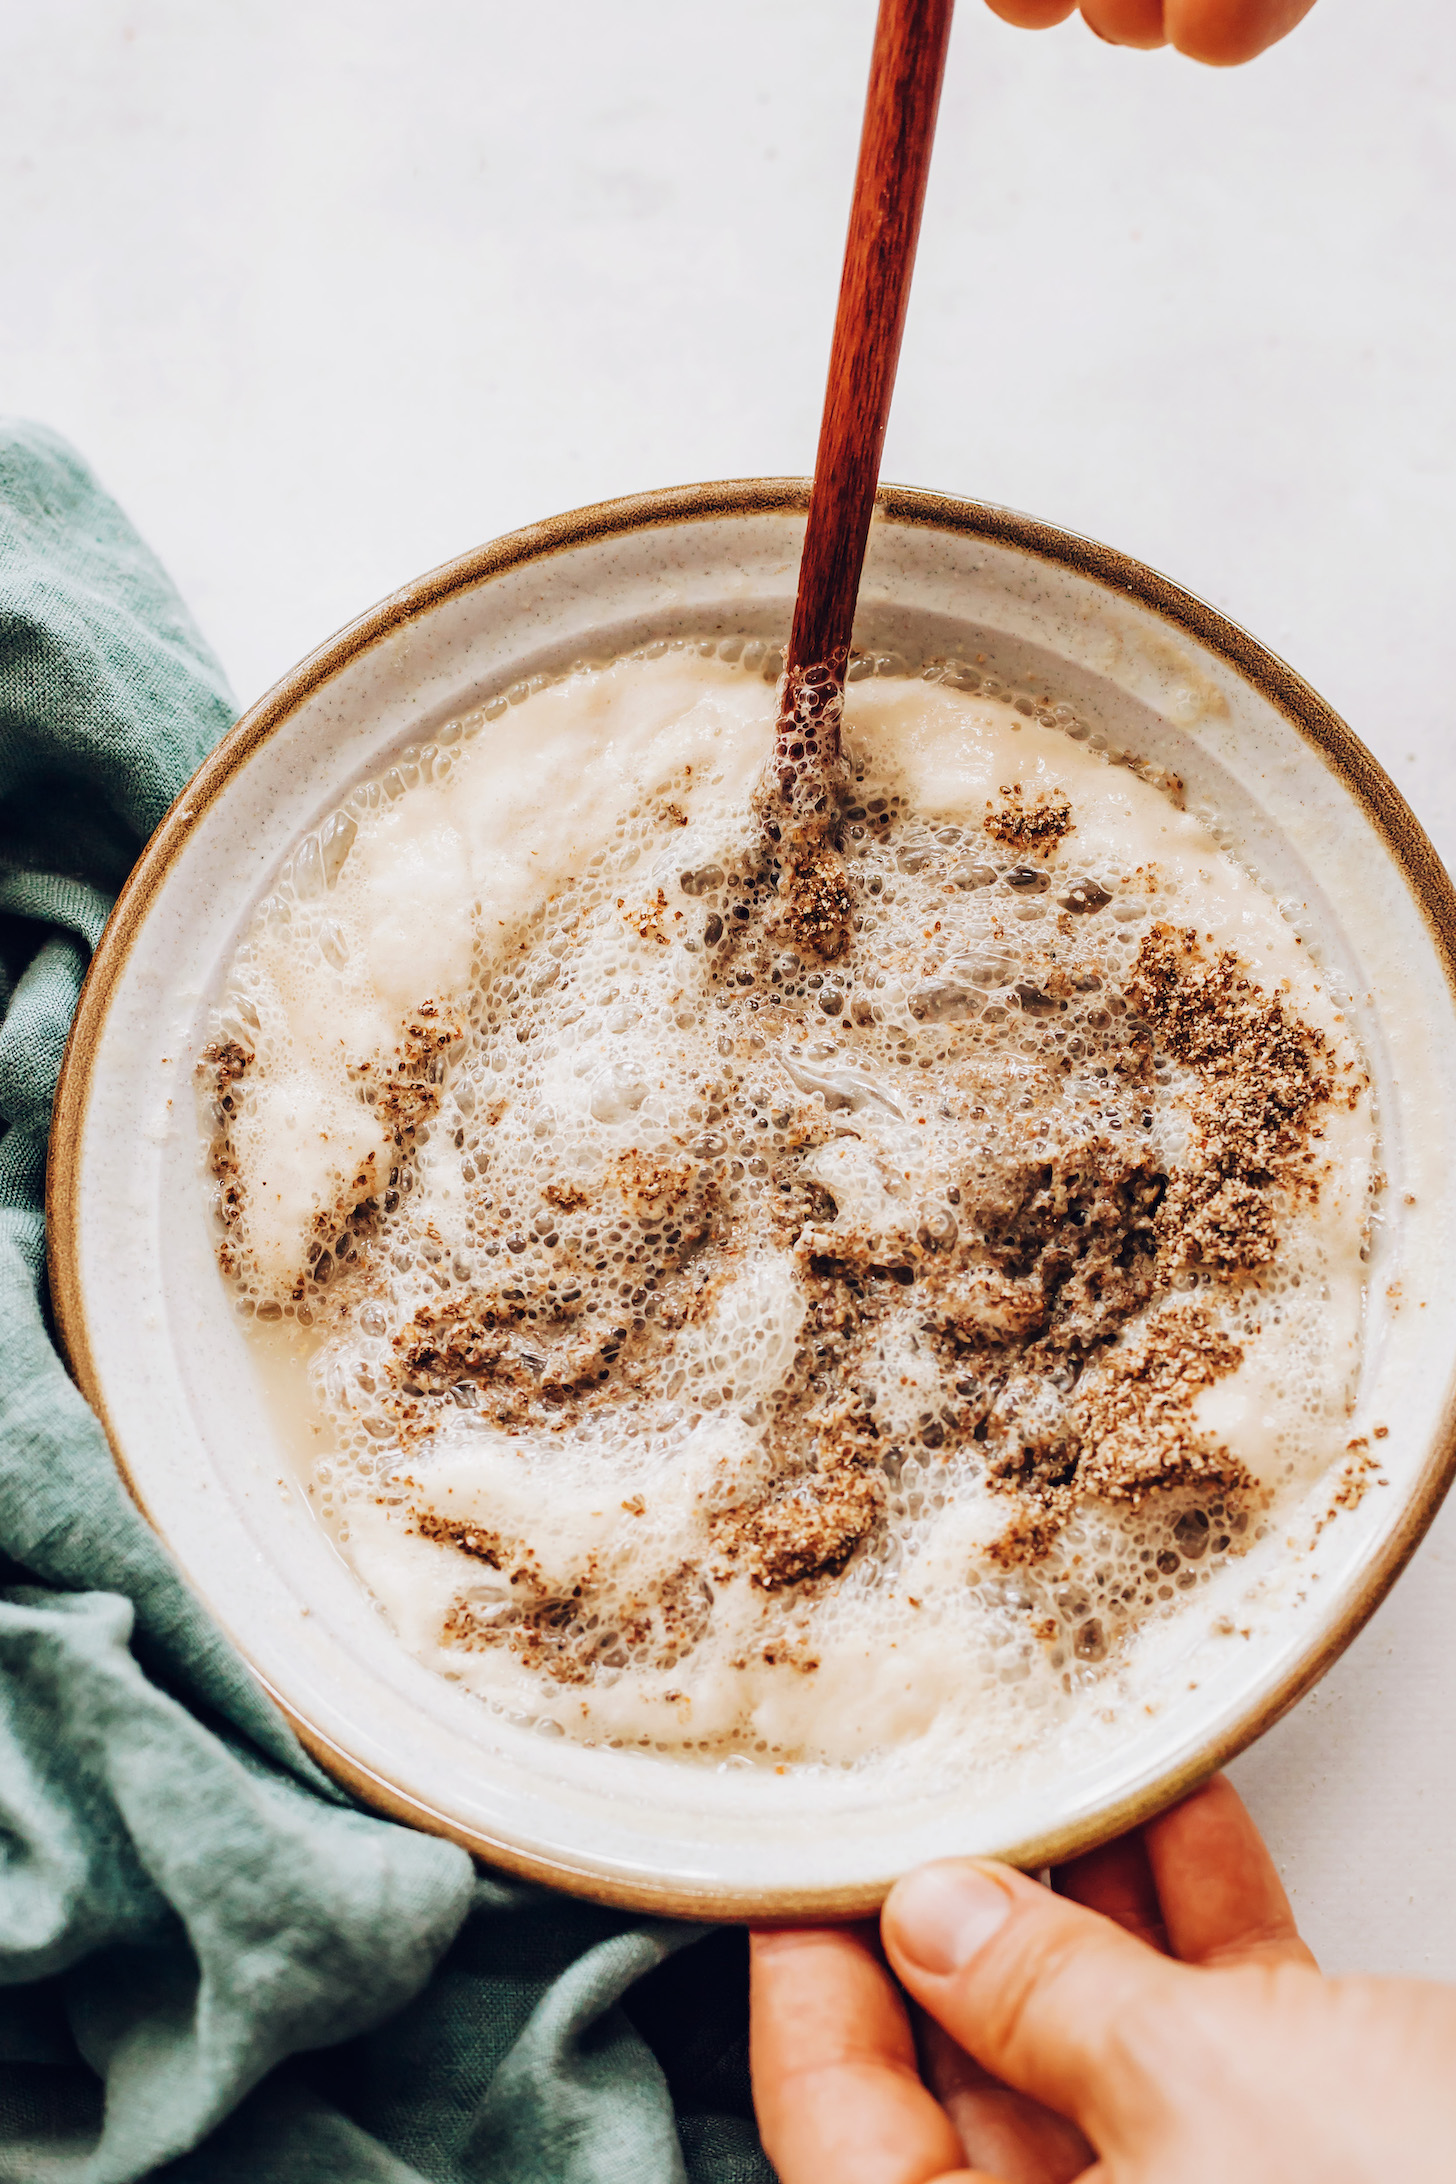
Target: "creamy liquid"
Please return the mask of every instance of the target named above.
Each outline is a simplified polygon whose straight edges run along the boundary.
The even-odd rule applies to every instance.
[[[364,791],[298,849],[239,950],[217,1013],[210,1134],[230,1209],[219,1254],[295,1431],[316,1508],[409,1649],[509,1712],[591,1739],[718,1758],[851,1763],[910,1747],[990,1765],[1088,1704],[1150,1617],[1197,1613],[1200,1587],[1343,1449],[1358,1357],[1373,1135],[1362,1059],[1307,952],[1266,893],[1164,789],[1084,745],[1057,720],[934,680],[852,683],[844,737],[855,780],[843,841],[858,926],[843,957],[822,962],[777,928],[751,797],[773,733],[774,690],[705,647],[678,647],[551,683],[497,724],[474,721]],[[1168,1222],[1219,1108],[1218,1080],[1144,1023],[1152,964],[1177,958],[1187,994],[1231,953],[1240,979],[1301,1038],[1321,1086],[1299,1144],[1255,1208],[1273,1245],[1248,1264]],[[1172,1375],[1157,1362],[1182,1328],[1198,1337]],[[1174,1452],[1136,1468],[1140,1433]]]

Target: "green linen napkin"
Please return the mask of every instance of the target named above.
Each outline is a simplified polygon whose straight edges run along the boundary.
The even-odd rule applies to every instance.
[[[72,450],[36,425],[0,423],[0,2184],[121,2184],[150,2175],[194,2184],[682,2184],[763,2184],[772,2177],[753,2132],[747,2092],[743,1937],[628,1919],[474,1872],[463,1851],[360,1812],[322,1776],[199,1605],[121,1488],[100,1426],[66,1375],[48,1327],[44,1280],[43,1164],[55,1081],[89,955],[130,862],[235,711],[224,681],[163,571]]]

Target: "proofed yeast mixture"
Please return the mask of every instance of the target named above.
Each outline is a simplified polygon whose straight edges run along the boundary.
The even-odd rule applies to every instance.
[[[788,918],[753,793],[773,736],[773,686],[713,645],[668,647],[546,684],[498,721],[477,715],[360,792],[296,851],[233,961],[202,1070],[223,1267],[284,1401],[314,1506],[408,1648],[509,1713],[583,1737],[728,1763],[855,1763],[909,1748],[988,1761],[1036,1738],[1095,1692],[1150,1618],[1198,1614],[1208,1578],[1344,1451],[1359,1351],[1373,1144],[1363,1059],[1305,948],[1271,899],[1160,781],[1091,747],[1068,709],[985,695],[962,673],[852,681],[844,730],[852,783],[841,834],[851,927],[829,955]]]

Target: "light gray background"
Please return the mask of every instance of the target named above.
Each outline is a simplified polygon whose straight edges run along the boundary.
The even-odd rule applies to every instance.
[[[47,419],[77,441],[168,563],[247,703],[312,645],[398,583],[498,532],[595,498],[680,481],[811,468],[874,0],[414,0],[52,0],[0,10],[0,408]],[[1004,501],[1113,542],[1203,593],[1293,661],[1390,768],[1449,862],[1456,854],[1456,784],[1446,760],[1456,688],[1452,456],[1456,456],[1456,13],[1445,0],[1324,0],[1288,45],[1237,75],[1104,48],[1075,24],[1032,38],[961,0],[885,476]],[[1234,1770],[1278,1854],[1309,1935],[1327,1965],[1456,1977],[1456,1892],[1446,1884],[1456,1789],[1456,1502],[1383,1610],[1318,1691]]]

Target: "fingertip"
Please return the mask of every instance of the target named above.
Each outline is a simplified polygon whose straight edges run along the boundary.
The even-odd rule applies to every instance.
[[[1231,1782],[1220,1774],[1146,1826],[1143,1833],[1171,1947],[1178,1958],[1195,1965],[1276,1959],[1312,1965],[1314,1960],[1298,1933],[1295,1917],[1272,1857],[1254,1821]]]
[[[783,1959],[812,1945],[812,1934],[800,1929],[788,1928],[757,1928],[749,1931],[749,1951],[750,1973],[770,1971]]]
[[[1176,33],[1168,40],[1179,54],[1207,67],[1220,70],[1229,70],[1245,65],[1258,57],[1276,41],[1276,34],[1264,37],[1247,34],[1233,34],[1224,26],[1214,22]]]
[[[750,1955],[765,1959],[775,1956],[834,1946],[847,1941],[876,1946],[878,1924],[871,1919],[850,1921],[835,1925],[750,1927],[749,1932]]]
[[[752,1981],[751,2059],[755,2108],[763,2144],[783,2184],[814,2184],[831,2175],[838,2184],[946,2184],[959,2173],[963,2152],[948,2119],[918,2077],[913,2036],[901,1996],[882,1960],[873,1926],[760,1930],[751,1935]]]
[[[1210,1864],[1235,1858],[1243,1861],[1251,1855],[1267,1856],[1263,1840],[1245,1804],[1227,1775],[1219,1772],[1144,1824],[1141,1835],[1156,1879],[1169,1860]]]
[[[1075,12],[1077,0],[987,0],[992,13],[1014,27],[1036,30],[1051,28],[1063,23]]]
[[[1114,2051],[1114,2028],[1162,2008],[1168,1981],[1189,1977],[1103,1916],[1061,1897],[1008,1867],[966,1860],[924,1867],[898,1885],[884,1908],[882,1931],[889,1963],[904,1987],[973,2058],[1001,2081],[1087,2130],[1090,2120],[1124,2103],[1136,2068],[1129,2052]]]
[[[801,1948],[813,1941],[816,1930],[787,1927],[751,1928],[749,1932],[750,1959],[766,1960],[777,1954],[784,1954],[797,1948]]]
[[[1148,1852],[1141,1830],[1135,1829],[1053,1871],[1052,1888],[1060,1896],[1111,1919],[1124,1930],[1154,1948],[1166,1952],[1167,1938]]]
[[[1164,19],[1163,0],[1081,0],[1081,11],[1088,28],[1106,42],[1139,50],[1156,50],[1168,42]]]
[[[954,1972],[966,1965],[1004,1923],[1014,1907],[1014,1890],[1006,1884],[1022,1879],[1007,1868],[970,1860],[943,1860],[918,1868],[895,1885],[882,1912],[881,1931],[891,1958],[935,1979]]]
[[[790,2022],[801,2031],[820,2021],[829,2022],[848,2014],[866,2026],[873,2020],[881,2032],[894,2025],[901,2014],[885,1964],[876,1924],[862,1922],[832,1927],[782,1927],[751,1930],[749,1938],[750,1992],[756,2029],[772,2028],[775,2040]]]
[[[1316,0],[1166,0],[1167,33],[1171,42],[1181,54],[1212,67],[1229,68],[1247,64],[1284,38],[1311,12]]]

